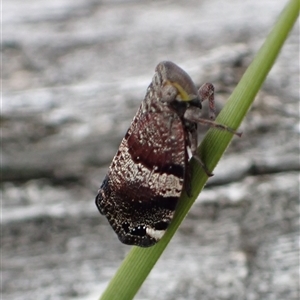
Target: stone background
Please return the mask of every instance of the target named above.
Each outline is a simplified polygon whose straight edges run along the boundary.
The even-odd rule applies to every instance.
[[[3,299],[9,300],[28,299],[98,299],[130,248],[120,243],[104,217],[100,215],[93,202],[108,166],[142,99],[158,62],[162,60],[172,60],[185,69],[199,86],[205,82],[215,83],[218,111],[222,107],[267,35],[286,1],[235,0],[169,1],[112,1],[78,0],[31,1],[11,0],[3,2],[2,25],[2,107],[1,116],[2,150],[2,211],[1,222],[2,282],[1,286]],[[299,46],[299,24],[294,29],[241,127],[243,138],[234,140],[181,227],[137,295],[135,299],[203,299],[299,299]],[[207,128],[201,128],[201,136]]]

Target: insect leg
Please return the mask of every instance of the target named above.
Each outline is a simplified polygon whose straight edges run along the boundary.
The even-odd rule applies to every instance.
[[[211,127],[218,128],[216,129],[227,131],[240,137],[241,137],[242,133],[240,132],[238,132],[231,128],[225,125],[215,122],[216,121],[201,118],[199,112],[198,108],[194,107],[189,107],[186,111],[184,115],[184,119],[185,119],[192,122],[204,125],[207,125]]]
[[[200,157],[197,151],[198,141],[197,143],[198,138],[198,134],[196,128],[194,130],[190,131],[191,136],[190,141],[191,145],[191,149],[192,155],[200,165],[203,169],[207,175],[208,176],[210,177],[214,175],[208,170],[208,169],[205,164]]]
[[[209,83],[205,83],[199,88],[198,92],[201,103],[202,102],[206,100],[210,101],[209,102],[209,117],[211,120],[215,120],[215,109],[214,92],[214,88],[213,84]]]

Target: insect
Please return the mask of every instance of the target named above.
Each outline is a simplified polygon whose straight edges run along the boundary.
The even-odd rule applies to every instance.
[[[152,246],[162,238],[172,219],[179,198],[184,188],[189,193],[189,185],[188,148],[203,168],[208,176],[212,175],[206,167],[196,151],[198,143],[197,138],[197,123],[204,124],[219,128],[240,135],[228,127],[214,122],[215,117],[214,88],[212,84],[206,82],[198,91],[189,75],[174,63],[169,61],[163,61],[157,65],[153,79],[147,90],[145,97],[140,106],[112,162],[96,197],[96,204],[101,214],[105,215],[122,243],[144,247]],[[200,115],[203,100],[209,100],[210,120],[202,119]]]

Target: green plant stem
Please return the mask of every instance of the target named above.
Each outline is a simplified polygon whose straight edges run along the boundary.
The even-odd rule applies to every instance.
[[[246,71],[233,93],[217,118],[217,122],[224,124],[233,128],[238,128],[243,119],[254,100],[255,97],[277,57],[282,46],[294,24],[297,19],[299,12],[299,0],[290,0],[281,14],[277,22],[253,61]],[[184,192],[181,197],[173,221],[161,241],[151,248],[143,248],[133,247],[112,279],[101,298],[102,300],[123,299],[132,299],[135,295],[157,261],[173,236],[200,192],[208,178],[202,169],[192,158],[191,165],[193,177],[192,182],[192,198],[188,198]],[[221,131],[214,129],[210,129],[199,147],[199,153],[209,169],[213,170],[232,139],[232,133]]]

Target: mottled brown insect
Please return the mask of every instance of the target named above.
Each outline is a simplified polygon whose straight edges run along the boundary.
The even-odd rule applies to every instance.
[[[179,198],[184,188],[189,192],[188,148],[204,169],[208,176],[212,176],[197,154],[197,123],[205,124],[236,133],[229,128],[214,122],[215,115],[214,100],[214,89],[212,84],[206,83],[197,91],[196,87],[188,74],[174,63],[165,60],[157,65],[153,79],[147,90],[146,95],[125,136],[110,166],[107,174],[98,192],[96,199],[96,204],[101,214],[105,215],[121,241],[126,244],[148,247],[160,240],[171,222]],[[209,103],[211,120],[200,119],[201,103],[208,98]]]

